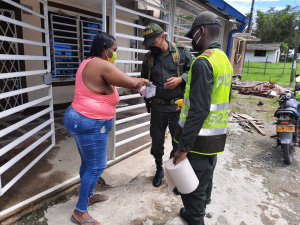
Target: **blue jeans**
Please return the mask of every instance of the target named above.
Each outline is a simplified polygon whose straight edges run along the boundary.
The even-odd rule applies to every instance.
[[[79,212],[84,212],[88,210],[88,206],[89,200],[93,195],[94,188],[98,180],[106,167],[107,155],[108,134],[112,127],[112,120],[92,119],[86,117],[74,110],[72,106],[69,106],[64,115],[64,124],[69,133],[75,138],[81,159],[80,174],[81,182],[79,198],[76,208]]]

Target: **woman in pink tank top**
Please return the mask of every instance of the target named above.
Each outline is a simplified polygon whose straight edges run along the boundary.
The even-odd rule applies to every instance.
[[[116,58],[117,43],[114,37],[106,33],[98,33],[95,37],[90,52],[89,57],[82,62],[76,74],[75,87],[75,96],[71,106],[66,111],[64,117],[64,124],[68,131],[75,139],[81,159],[80,173],[81,183],[80,192],[78,202],[70,219],[77,224],[89,224],[100,225],[100,223],[94,220],[88,213],[88,206],[95,203],[108,200],[108,196],[93,193],[95,186],[106,166],[106,158],[107,152],[108,134],[112,127],[112,120],[116,112],[116,106],[119,101],[119,97],[116,86],[132,89],[138,89],[145,85],[149,86],[149,81],[145,79],[135,78],[128,76],[112,64]]]

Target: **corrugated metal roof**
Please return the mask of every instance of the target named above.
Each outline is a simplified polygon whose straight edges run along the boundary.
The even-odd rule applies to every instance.
[[[280,48],[282,44],[280,43],[269,43],[271,44],[266,43],[264,44],[247,44],[246,50],[276,50],[280,49]]]

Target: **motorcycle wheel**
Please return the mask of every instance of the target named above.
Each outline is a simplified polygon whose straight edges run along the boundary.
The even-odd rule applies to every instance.
[[[283,145],[282,146],[283,153],[284,163],[288,165],[290,165],[291,164],[293,160],[294,150],[294,146],[292,145],[285,144]]]

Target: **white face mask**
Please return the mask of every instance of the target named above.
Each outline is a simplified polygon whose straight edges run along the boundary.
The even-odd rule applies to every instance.
[[[198,43],[204,34],[205,31],[203,27],[202,26],[203,30],[203,33],[202,34],[197,41],[196,44],[198,44]],[[199,32],[201,28],[199,28],[197,32],[193,35],[193,39],[195,37],[198,32]]]

